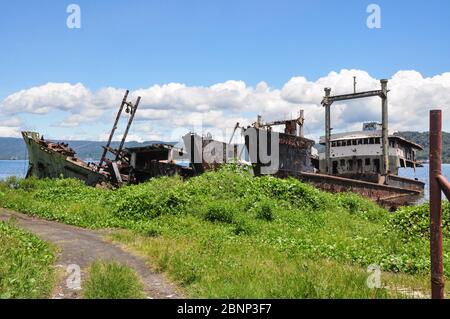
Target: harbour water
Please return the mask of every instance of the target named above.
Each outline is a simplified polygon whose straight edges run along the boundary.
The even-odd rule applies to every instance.
[[[25,177],[27,171],[28,165],[28,161],[24,160],[0,160],[0,180],[3,180],[10,176]],[[424,167],[417,168],[415,171],[412,169],[400,169],[399,175],[403,177],[414,179],[416,178],[426,183],[425,192],[425,199],[428,199],[428,179],[429,169],[428,165],[424,165]],[[444,176],[450,181],[450,164],[444,164],[442,168]]]
[[[21,178],[25,177],[28,167],[28,161],[26,160],[0,160],[0,180],[3,180],[11,176],[21,177]]]

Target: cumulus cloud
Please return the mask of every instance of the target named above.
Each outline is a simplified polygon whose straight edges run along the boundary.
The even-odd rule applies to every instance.
[[[345,94],[353,91],[353,76],[357,77],[357,91],[380,89],[380,82],[364,70],[344,70],[332,72],[314,81],[309,80],[303,76],[292,77],[281,89],[271,87],[264,81],[253,87],[244,82],[232,80],[208,86],[189,86],[179,83],[162,84],[136,90],[131,92],[129,98],[134,101],[138,95],[142,97],[133,131],[136,139],[140,137],[144,140],[173,138],[174,131],[204,128],[211,132],[227,128],[232,129],[237,121],[246,126],[254,122],[257,114],[261,114],[267,120],[272,120],[295,116],[300,108],[305,109],[306,125],[306,133],[315,138],[323,133],[324,113],[323,108],[320,104],[326,86],[332,88],[332,94]],[[0,115],[17,118],[24,113],[43,114],[61,111],[67,115],[59,125],[68,129],[77,127],[83,124],[101,122],[111,125],[123,96],[125,89],[109,87],[93,91],[79,83],[49,83],[44,85],[20,91],[9,96],[0,102]],[[424,77],[417,71],[398,71],[389,81],[389,113],[391,129],[404,130],[428,130],[428,111],[432,108],[446,109],[444,123],[450,123],[450,73],[445,73],[431,77]],[[362,121],[381,120],[380,99],[375,98],[333,104],[332,120],[335,131],[361,128]],[[19,127],[12,122],[8,125],[0,123],[4,133],[11,134],[11,129],[5,127]],[[106,132],[98,132],[102,137]],[[445,129],[450,130],[447,124]]]
[[[19,137],[20,135],[20,126],[22,125],[22,121],[17,117],[9,117],[5,118],[0,118],[0,136],[7,137]]]
[[[22,123],[21,119],[18,117],[9,117],[11,118],[1,119],[0,120],[0,126],[7,127],[19,127]]]
[[[20,137],[20,129],[17,127],[0,126],[0,137]]]

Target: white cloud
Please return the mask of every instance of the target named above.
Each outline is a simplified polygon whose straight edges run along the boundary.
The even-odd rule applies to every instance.
[[[0,119],[0,126],[9,127],[18,127],[23,124],[22,123],[21,119],[18,117],[11,117],[4,119]]]
[[[0,137],[20,137],[20,130],[18,127],[0,126]]]
[[[91,92],[80,83],[74,84],[74,85],[67,83],[48,83],[44,85],[20,91],[10,95],[1,103],[2,109],[5,113],[35,113],[40,114],[47,113],[55,109],[66,111],[85,105],[91,98]]]
[[[156,85],[131,92],[129,98],[134,102],[138,95],[142,97],[132,134],[145,140],[154,139],[170,139],[182,129],[187,131],[203,126],[208,131],[219,131],[227,128],[232,129],[236,122],[249,126],[256,118],[256,114],[261,114],[265,120],[272,120],[295,116],[300,108],[305,109],[306,125],[306,133],[316,138],[323,133],[324,112],[320,104],[326,87],[332,87],[332,95],[353,92],[353,76],[357,77],[357,91],[380,89],[379,80],[372,77],[364,70],[341,70],[312,81],[300,76],[291,78],[281,89],[271,87],[265,82],[261,82],[254,87],[248,86],[244,81],[228,81],[209,86],[189,86],[179,83]],[[75,84],[63,83],[50,83],[22,91],[10,95],[0,102],[0,115],[8,116],[29,113],[42,114],[63,111],[66,115],[60,126],[69,130],[86,123],[101,123],[111,126],[124,94],[124,89],[110,87],[92,91],[80,83]],[[450,108],[450,72],[432,77],[424,77],[416,71],[398,71],[389,81],[389,113],[391,129],[406,130],[428,130],[428,111],[432,108],[444,108],[444,129],[449,130]],[[379,98],[366,99],[333,104],[332,124],[336,131],[360,127],[362,121],[379,120],[381,116]],[[21,123],[12,121],[8,126],[0,121],[0,126],[18,128]]]

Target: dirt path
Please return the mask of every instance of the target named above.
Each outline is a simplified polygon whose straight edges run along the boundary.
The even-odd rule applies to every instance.
[[[145,292],[149,298],[180,298],[181,296],[177,291],[176,286],[168,282],[163,275],[152,272],[146,265],[143,259],[124,251],[120,247],[106,241],[104,241],[100,232],[94,231],[36,218],[3,209],[0,208],[0,219],[5,221],[11,218],[15,219],[18,225],[30,231],[46,241],[55,244],[59,249],[57,263],[64,273],[69,265],[79,265],[81,269],[81,286],[83,286],[83,278],[88,267],[91,263],[97,260],[112,261],[118,262],[132,267],[140,276],[145,288]],[[73,290],[68,288],[66,282],[68,274],[62,276],[59,282],[53,297],[58,298],[70,299],[79,298],[81,294],[81,290]]]

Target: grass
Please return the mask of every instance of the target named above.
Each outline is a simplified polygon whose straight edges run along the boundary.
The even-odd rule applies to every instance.
[[[308,298],[375,298],[404,297],[409,294],[395,292],[397,288],[428,291],[429,245],[425,228],[412,232],[408,221],[413,217],[417,219],[414,224],[426,223],[425,207],[404,209],[395,214],[391,214],[370,201],[354,194],[329,194],[293,179],[282,180],[271,177],[254,178],[246,171],[233,166],[228,166],[216,172],[212,172],[184,181],[176,177],[163,177],[135,186],[129,186],[113,191],[90,188],[75,180],[10,180],[0,185],[0,206],[42,217],[88,228],[115,228],[127,230],[118,232],[111,238],[126,244],[137,252],[147,256],[155,268],[166,273],[182,286],[187,296],[229,298],[239,297]],[[366,288],[367,268],[372,263],[381,267],[383,285],[390,288],[375,290]],[[444,239],[444,260],[447,277],[450,272],[450,245]],[[447,216],[450,208],[447,204],[445,210]]]
[[[89,275],[84,288],[83,295],[84,299],[140,299],[145,297],[142,291],[143,287],[136,274],[130,267],[121,264],[101,261],[97,261],[92,264],[89,269]]]
[[[30,233],[20,229],[10,222],[0,222],[0,299],[28,299],[45,298],[50,296],[55,279],[55,272],[53,267],[53,263],[55,259],[53,248]]]

